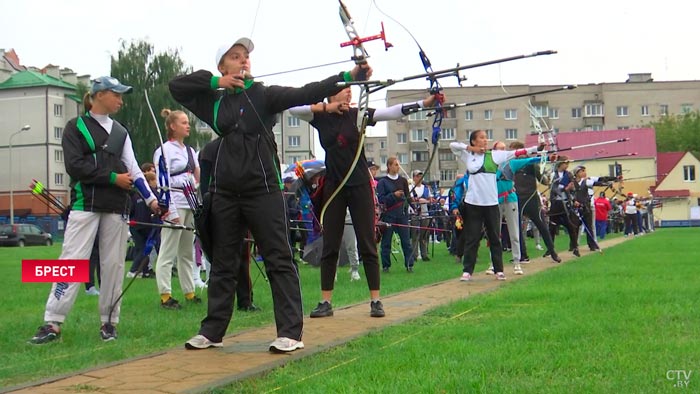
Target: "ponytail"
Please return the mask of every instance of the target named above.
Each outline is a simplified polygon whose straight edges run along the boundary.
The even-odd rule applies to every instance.
[[[176,110],[174,111],[167,108],[161,110],[161,116],[165,119],[166,135],[168,139],[173,138],[174,131],[171,127],[175,122],[180,115],[185,115],[184,111]]]
[[[86,113],[90,111],[92,107],[92,102],[91,97],[89,92],[88,92],[83,96],[82,103],[84,108],[84,112],[86,112]]]

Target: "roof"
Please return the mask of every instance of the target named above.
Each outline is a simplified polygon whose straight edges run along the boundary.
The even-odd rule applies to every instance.
[[[637,129],[596,131],[566,132],[557,133],[556,138],[559,150],[587,144],[618,140],[629,137],[629,141],[616,142],[583,148],[567,150],[561,153],[573,160],[593,160],[598,157],[611,159],[628,157],[641,158],[655,158],[657,154],[655,132],[654,128],[641,128]],[[537,145],[537,134],[527,134],[525,142],[526,146]]]
[[[34,71],[27,70],[15,73],[10,76],[10,78],[0,84],[0,90],[9,89],[14,89],[34,87],[50,86],[73,90],[76,90],[76,86],[51,76]]]
[[[687,188],[683,190],[654,190],[652,195],[656,198],[661,198],[682,197],[688,197],[690,196],[690,192]]]
[[[657,159],[657,185],[660,185],[666,177],[676,166],[684,156],[685,156],[686,152],[659,152]]]

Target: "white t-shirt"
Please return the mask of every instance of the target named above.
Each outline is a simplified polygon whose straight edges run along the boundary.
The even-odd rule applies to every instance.
[[[415,195],[418,199],[422,198],[425,189],[425,185],[421,183],[421,185],[415,187],[413,192],[412,193],[411,198],[413,198],[415,193]],[[426,203],[420,203],[420,215],[423,216],[428,216],[429,214],[428,204]]]
[[[188,158],[187,147],[176,141],[170,141],[164,142],[163,147],[165,152],[166,162],[168,170],[171,174],[179,172],[185,169],[188,163]],[[170,190],[170,198],[169,221],[178,217],[176,209],[191,209],[186,198],[182,192],[177,190]],[[169,176],[169,183],[171,188],[182,188],[187,181],[195,185],[195,180],[192,173],[187,172],[173,176]],[[157,175],[160,176],[158,167],[158,163],[161,155],[161,148],[159,147],[154,151],[153,162],[155,164]],[[192,148],[189,147],[192,155],[195,168],[199,168],[197,156]]]

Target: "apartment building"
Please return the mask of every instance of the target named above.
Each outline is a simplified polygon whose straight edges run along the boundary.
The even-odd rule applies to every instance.
[[[449,103],[471,103],[524,94],[526,97],[466,106],[447,111],[441,126],[441,136],[436,157],[425,178],[451,184],[458,173],[464,171],[464,164],[455,160],[448,144],[453,141],[466,141],[470,132],[477,129],[485,129],[490,140],[523,141],[532,129],[530,114],[531,109],[557,132],[566,132],[638,129],[648,127],[649,123],[666,115],[681,114],[700,109],[700,81],[654,81],[650,74],[630,74],[626,82],[579,85],[576,89],[550,93],[536,93],[558,87],[549,85],[528,85],[449,87],[444,92]],[[387,150],[397,155],[402,165],[407,171],[425,168],[432,149],[428,142],[432,133],[432,118],[429,113],[419,112],[400,120],[387,123]],[[423,98],[425,90],[387,90],[387,106]]]

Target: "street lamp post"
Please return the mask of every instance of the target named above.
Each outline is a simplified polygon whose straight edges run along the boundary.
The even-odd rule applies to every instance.
[[[25,125],[19,130],[11,135],[9,141],[9,172],[10,180],[9,184],[10,190],[10,224],[13,225],[14,223],[14,214],[13,191],[13,186],[12,155],[12,138],[16,135],[24,131],[27,131],[31,129],[31,125]]]

